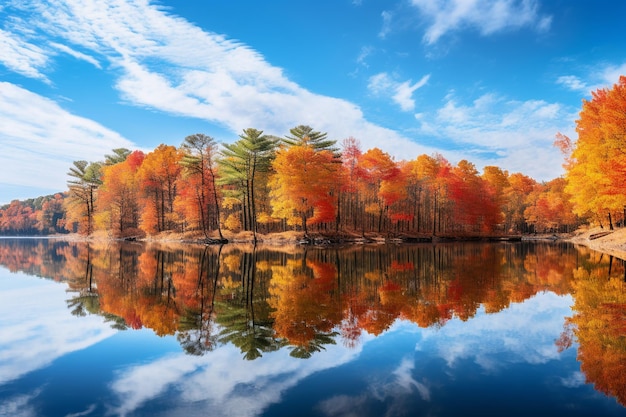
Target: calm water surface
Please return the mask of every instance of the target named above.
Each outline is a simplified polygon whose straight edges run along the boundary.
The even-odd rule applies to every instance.
[[[300,248],[160,246],[135,243],[113,244],[74,243],[41,239],[0,239],[0,416],[234,416],[625,416],[626,412],[626,277],[623,261],[566,244],[531,243],[394,246],[358,246],[347,248]]]

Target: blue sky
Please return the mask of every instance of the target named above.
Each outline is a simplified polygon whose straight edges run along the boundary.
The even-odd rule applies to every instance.
[[[179,146],[188,134],[205,133],[224,143],[235,141],[244,128],[253,127],[281,137],[293,127],[305,123],[339,141],[350,136],[360,139],[363,149],[378,147],[402,161],[438,152],[453,163],[466,158],[480,170],[487,165],[496,165],[511,172],[521,172],[542,182],[563,175],[562,157],[552,144],[557,131],[575,137],[575,122],[583,100],[592,90],[612,86],[626,70],[626,1],[461,0],[285,0],[261,1],[30,0],[3,0],[0,9],[0,203],[66,190],[67,171],[74,160],[100,161],[112,148],[123,147],[148,151],[163,143]]]

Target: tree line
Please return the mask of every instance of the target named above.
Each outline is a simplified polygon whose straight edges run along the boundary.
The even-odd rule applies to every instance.
[[[219,145],[212,137],[202,134],[188,135],[179,147],[162,144],[149,153],[116,148],[100,162],[75,161],[69,171],[68,191],[49,202],[60,210],[52,224],[43,222],[51,215],[34,215],[35,210],[24,210],[23,202],[15,201],[0,209],[0,232],[5,234],[30,233],[52,233],[64,230],[89,235],[100,229],[118,238],[139,237],[166,232],[195,232],[207,238],[224,240],[224,231],[249,232],[255,240],[257,235],[294,230],[304,234],[321,233],[329,235],[356,234],[452,236],[567,231],[577,226],[581,220],[576,216],[563,177],[541,183],[521,173],[510,173],[496,166],[486,166],[481,174],[471,162],[463,160],[454,166],[441,155],[419,155],[415,159],[398,161],[378,147],[364,151],[357,139],[350,137],[338,142],[309,126],[299,125],[281,138],[253,128],[244,129],[236,142]],[[24,218],[31,218],[28,228],[21,227]]]

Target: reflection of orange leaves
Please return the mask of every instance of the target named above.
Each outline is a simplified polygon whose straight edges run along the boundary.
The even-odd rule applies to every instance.
[[[135,330],[140,329],[144,326],[143,325],[141,319],[136,313],[137,312],[133,309],[129,309],[123,317],[128,326]]]
[[[596,389],[608,395],[615,396],[621,405],[626,405],[626,284],[623,280],[624,265],[613,266],[610,275],[608,267],[609,259],[604,261],[595,253],[590,253],[589,262],[583,262],[594,267],[580,268],[574,274],[575,278],[572,282],[574,298],[574,316],[570,319],[579,344],[578,359],[581,363],[581,370],[585,373],[588,382],[593,383]]]
[[[324,262],[311,261],[307,261],[307,266],[311,268],[315,279],[314,283],[321,289],[326,290],[332,290],[334,283],[337,273],[335,266],[332,264]]]
[[[222,265],[228,269],[230,271],[238,271],[240,267],[241,261],[241,256],[238,254],[231,254],[226,256],[225,256],[222,261]]]
[[[379,294],[382,307],[390,316],[399,317],[400,313],[407,302],[407,300],[403,293],[402,287],[398,284],[392,281],[388,281],[379,288]]]
[[[362,328],[372,335],[380,335],[392,325],[396,318],[394,315],[385,312],[381,310],[369,310],[361,319],[360,321]]]
[[[345,346],[349,348],[355,348],[360,337],[362,332],[361,328],[356,317],[351,316],[341,322],[341,335]]]
[[[379,293],[381,301],[383,305],[392,303],[396,301],[398,297],[402,296],[402,289],[400,285],[396,283],[391,281],[386,281],[379,289]]]
[[[290,344],[306,347],[316,334],[329,332],[341,319],[340,309],[337,300],[332,295],[331,291],[336,273],[334,266],[327,263],[308,261],[306,270],[302,268],[302,262],[289,262],[284,266],[272,266],[272,281],[270,287],[270,293],[272,297],[269,301],[270,306],[275,310],[273,315],[275,319],[274,328],[278,337],[282,337],[288,340]]]
[[[610,326],[610,331],[614,333],[615,336],[626,336],[626,303],[602,303],[600,306],[600,310],[602,313],[603,319],[609,322]]]
[[[152,329],[157,335],[161,336],[173,334],[176,330],[178,325],[178,318],[179,316],[172,307],[161,303],[155,303],[148,300],[143,300],[146,304],[143,313],[143,321],[145,326]]]
[[[441,308],[443,306],[432,303],[425,303],[421,302],[416,305],[408,306],[403,311],[403,316],[419,325],[418,326],[425,328],[435,325],[441,325],[443,322],[451,317],[451,313],[449,309]],[[442,314],[442,309],[443,311],[443,317]]]
[[[271,269],[271,264],[269,261],[261,260],[259,261],[257,261],[256,266],[257,270],[261,272],[270,271]]]

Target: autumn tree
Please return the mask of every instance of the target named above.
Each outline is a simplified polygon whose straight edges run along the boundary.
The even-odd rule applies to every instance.
[[[66,213],[64,207],[64,195],[60,193],[52,195],[52,198],[48,198],[43,202],[41,210],[37,213],[38,227],[43,234],[63,233],[67,231],[65,227],[66,221]]]
[[[563,178],[558,178],[543,184],[537,184],[534,189],[527,197],[529,204],[524,213],[526,218],[527,222],[533,226],[536,232],[566,232],[578,225],[578,218],[574,213],[572,204],[570,201],[571,197],[565,192],[566,182]]]
[[[453,222],[460,231],[484,232],[488,232],[492,231],[499,221],[501,212],[497,202],[494,189],[484,180],[479,176],[476,168],[473,164],[466,160],[461,160],[452,170],[448,183],[450,192],[450,197],[454,205],[453,208],[454,215]]]
[[[182,153],[173,146],[161,144],[153,151],[147,154],[137,174],[143,191],[142,195],[143,205],[141,217],[141,227],[146,233],[151,234],[174,229],[179,225],[179,220],[174,213],[174,201],[177,191],[177,181],[182,168],[180,164]]]
[[[419,233],[429,232],[434,235],[443,230],[448,208],[448,184],[452,168],[449,162],[442,156],[437,154],[430,156],[422,154],[415,159],[406,163],[402,168],[407,179],[408,197],[412,201],[414,212],[413,229]]]
[[[106,158],[110,163],[102,166],[102,184],[99,190],[97,221],[103,229],[112,231],[114,236],[119,237],[140,236],[144,233],[139,231],[140,209],[140,192],[137,172],[144,161],[145,155],[142,151],[134,151],[121,160],[121,157],[115,160],[120,161],[113,163],[114,159]]]
[[[398,166],[391,156],[378,148],[373,148],[364,153],[358,160],[358,164],[361,170],[361,188],[366,202],[365,211],[370,214],[376,216],[376,228],[379,233],[382,231],[384,216],[389,215],[389,209],[392,204],[406,196],[406,191],[403,180],[402,173]]]
[[[505,201],[503,210],[504,212],[505,231],[510,232],[524,233],[529,231],[525,213],[526,209],[529,205],[528,197],[535,188],[537,182],[533,179],[520,173],[514,173],[509,176],[508,181],[509,185],[504,192]]]
[[[565,163],[567,184],[565,191],[571,195],[576,214],[583,217],[591,215],[602,225],[603,219],[607,219],[610,227],[613,227],[611,213],[621,213],[626,203],[626,154],[624,150],[626,143],[626,76],[621,76],[618,82],[611,89],[605,88],[592,92],[592,100],[583,100],[583,106],[576,124],[577,139],[574,143],[564,135],[558,135],[556,143],[565,153],[566,159]]]
[[[3,234],[18,235],[24,235],[33,234],[37,229],[37,219],[34,210],[29,206],[24,204],[18,200],[13,200],[2,212],[0,218],[0,230]]]
[[[202,134],[195,134],[186,137],[181,147],[183,154],[180,162],[184,169],[180,182],[181,188],[178,195],[178,200],[188,221],[195,220],[199,225],[201,230],[208,239],[210,229],[217,228],[220,240],[224,239],[221,228],[220,219],[220,200],[218,194],[216,164],[217,144],[212,137]]]
[[[340,166],[336,162],[335,154],[328,150],[316,151],[312,146],[304,144],[299,146],[282,147],[277,152],[272,165],[274,173],[270,179],[270,183],[273,213],[275,217],[286,219],[289,225],[300,224],[304,233],[308,235],[308,224],[312,224],[335,220],[335,202],[331,194],[337,187],[337,173]]]
[[[355,137],[348,137],[341,142],[342,148],[341,157],[343,165],[344,178],[340,192],[337,217],[337,224],[338,228],[342,224],[356,231],[363,220],[363,210],[360,192],[359,191],[359,178],[363,177],[362,169],[359,165],[359,160],[363,154],[360,142]]]

